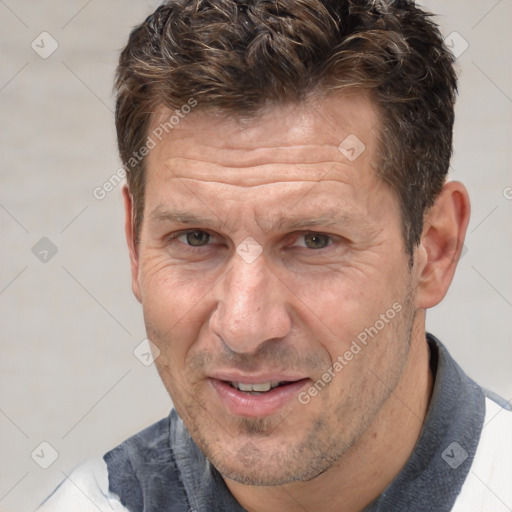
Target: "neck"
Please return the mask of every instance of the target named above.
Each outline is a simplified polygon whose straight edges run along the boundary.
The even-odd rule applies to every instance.
[[[370,426],[346,454],[328,470],[311,481],[294,483],[275,487],[259,487],[243,485],[228,479],[226,484],[239,503],[249,512],[294,512],[300,509],[321,512],[332,512],[342,510],[346,512],[360,512],[383,492],[404,466],[412,452],[421,432],[427,412],[433,385],[433,379],[429,364],[430,355],[424,332],[424,321],[419,314],[415,320],[409,356],[403,373],[397,386]]]

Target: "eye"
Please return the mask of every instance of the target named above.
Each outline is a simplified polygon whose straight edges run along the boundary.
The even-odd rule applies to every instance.
[[[190,231],[179,234],[176,239],[185,244],[191,246],[196,247],[200,247],[206,245],[210,242],[211,238],[210,234],[204,231],[200,230],[193,230],[195,231]]]
[[[333,240],[331,236],[319,233],[309,233],[298,236],[298,241],[302,239],[305,242],[297,244],[299,245],[311,249],[322,249],[332,244]]]
[[[332,243],[332,239],[328,236],[323,234],[318,234],[312,233],[304,235],[304,241],[307,248],[314,249],[321,249],[326,247]]]

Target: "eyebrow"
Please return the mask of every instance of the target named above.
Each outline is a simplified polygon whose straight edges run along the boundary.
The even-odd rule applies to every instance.
[[[359,228],[366,229],[371,229],[371,224],[368,220],[361,216],[339,211],[331,210],[318,217],[291,217],[281,216],[276,221],[267,223],[275,230],[290,230],[290,231],[317,227],[322,226],[328,227],[335,226],[352,225],[357,224]],[[167,222],[185,225],[192,225],[211,228],[218,228],[224,224],[219,218],[214,218],[196,215],[190,212],[182,210],[168,210],[160,206],[154,209],[150,215],[151,219],[160,222]]]
[[[305,217],[295,218],[280,217],[274,225],[277,230],[285,229],[292,230],[308,228],[319,226],[331,226],[352,224],[355,220],[353,216],[348,214],[333,211],[319,217],[303,218]]]
[[[166,210],[165,210],[157,206],[150,215],[151,219],[160,222],[169,222],[188,225],[199,225],[207,227],[219,227],[222,223],[219,218],[214,220],[208,217],[198,216],[189,212],[172,210],[174,211]]]

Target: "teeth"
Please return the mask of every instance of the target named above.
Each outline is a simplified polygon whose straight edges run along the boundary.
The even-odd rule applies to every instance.
[[[263,383],[251,384],[232,382],[230,383],[233,387],[245,392],[260,392],[258,393],[266,392],[277,387],[279,384],[278,380],[277,382],[271,382]]]
[[[270,390],[271,388],[271,383],[259,383],[261,384],[256,384],[252,385],[252,391],[262,392],[266,392]]]

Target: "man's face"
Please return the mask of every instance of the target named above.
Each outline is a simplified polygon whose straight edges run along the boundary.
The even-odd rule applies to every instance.
[[[269,109],[249,123],[196,111],[181,121],[148,155],[144,216],[134,271],[134,290],[143,307],[148,336],[160,350],[156,365],[176,408],[198,446],[225,477],[253,485],[274,485],[313,478],[327,469],[361,437],[393,392],[406,362],[414,313],[413,279],[404,249],[398,203],[392,191],[375,176],[378,119],[371,102],[362,94],[307,102],[294,106]]]

